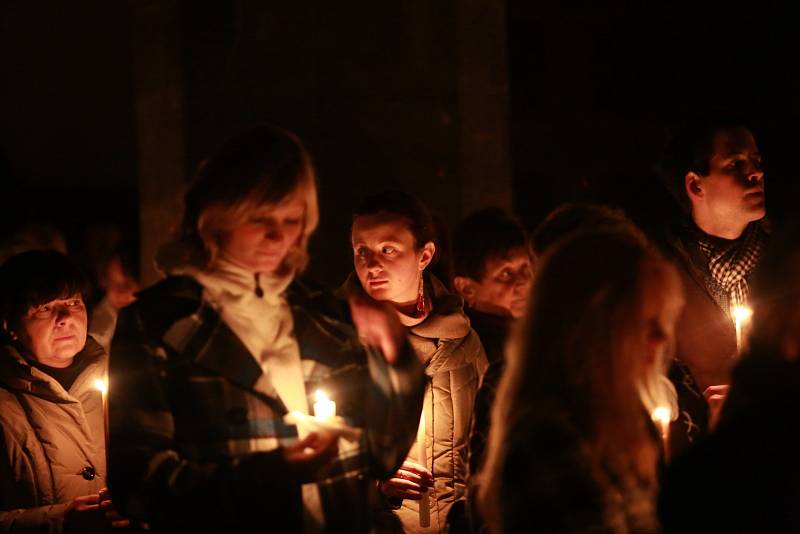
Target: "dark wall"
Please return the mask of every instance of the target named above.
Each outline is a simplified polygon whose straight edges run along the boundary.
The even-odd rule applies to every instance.
[[[503,5],[487,0],[322,3],[305,0],[289,3],[237,2],[205,3],[174,0],[175,24],[163,24],[176,57],[159,63],[134,43],[149,33],[140,31],[168,0],[137,1],[126,4],[89,0],[68,8],[57,2],[6,2],[0,24],[0,114],[0,167],[4,190],[0,204],[3,236],[24,218],[46,218],[63,226],[74,241],[92,221],[112,220],[135,230],[138,222],[137,169],[158,167],[157,143],[142,143],[142,123],[156,130],[163,124],[154,105],[147,122],[141,119],[141,102],[152,102],[151,85],[142,84],[136,70],[159,64],[179,101],[163,135],[182,137],[169,160],[181,185],[211,148],[236,131],[255,122],[276,122],[300,134],[312,151],[319,166],[322,226],[312,245],[311,275],[335,285],[350,268],[347,234],[352,208],[369,192],[399,186],[419,195],[451,223],[477,205],[466,200],[477,179],[502,185],[508,178],[492,171],[466,181],[465,138],[492,136],[464,122],[479,115],[481,84],[464,75],[470,65],[494,66],[503,62],[502,53],[467,44],[492,36],[505,40],[505,27],[488,25],[480,10]],[[752,116],[766,161],[769,211],[776,218],[792,211],[799,195],[794,166],[795,124],[800,113],[798,63],[800,40],[787,11],[750,2],[722,8],[652,2],[640,8],[608,2],[586,6],[507,0],[514,204],[531,227],[560,201],[588,198],[622,205],[642,221],[655,220],[672,209],[652,174],[668,129],[684,117],[712,107],[728,107]],[[503,143],[470,154],[503,160]],[[499,112],[486,117],[498,133],[505,131],[506,116]],[[494,75],[498,94],[504,91],[503,68]],[[158,235],[167,236],[169,224],[159,222]],[[161,194],[175,202],[178,192]],[[485,106],[500,105],[489,95]],[[159,83],[157,71],[147,84]],[[484,198],[489,205],[502,196]],[[464,107],[470,93],[473,108]]]
[[[307,144],[319,168],[321,225],[312,243],[310,275],[332,284],[340,283],[352,265],[349,237],[350,214],[365,195],[387,188],[402,188],[418,195],[447,220],[457,220],[461,213],[458,155],[455,2],[448,1],[383,4],[365,1],[338,3],[310,2],[272,3],[267,10],[262,2],[247,0],[234,4],[203,5],[192,2],[183,5],[183,31],[186,105],[185,112],[188,169],[193,169],[211,149],[236,130],[256,122],[273,122],[295,131]]]
[[[322,221],[312,246],[311,276],[337,285],[351,267],[348,232],[352,210],[370,192],[400,187],[418,195],[446,221],[455,221],[478,202],[509,204],[510,188],[507,137],[486,143],[492,129],[507,130],[504,17],[502,4],[484,0],[379,4],[362,0],[340,4],[312,2],[266,3],[250,0],[206,4],[179,0],[145,0],[120,3],[89,1],[68,9],[56,2],[14,2],[3,14],[2,50],[7,83],[3,85],[2,171],[8,183],[4,200],[8,232],[23,219],[47,219],[66,230],[72,243],[81,241],[83,227],[108,219],[134,229],[142,227],[143,267],[147,268],[158,241],[166,238],[177,219],[180,191],[202,159],[232,133],[259,122],[273,122],[295,131],[309,146],[319,169]],[[502,97],[495,110],[471,117],[470,132],[462,132],[460,116],[481,100],[482,91]],[[465,140],[490,147],[480,173],[460,162]],[[485,171],[491,187],[475,187],[475,176]],[[465,193],[461,177],[468,174],[473,188]],[[484,83],[472,83],[471,66]]]
[[[651,223],[671,211],[670,203],[654,177],[653,166],[658,159],[669,129],[686,118],[709,109],[729,109],[751,118],[760,147],[765,156],[768,208],[777,218],[792,210],[797,200],[794,159],[795,125],[800,115],[798,94],[800,38],[786,9],[751,1],[716,7],[705,3],[646,2],[638,8],[618,2],[604,2],[586,7],[552,2],[546,4],[509,0],[509,26],[512,90],[512,131],[516,205],[531,226],[535,224],[557,203],[576,198],[605,201],[623,206],[641,221]]]
[[[27,220],[47,220],[64,229],[73,245],[81,240],[83,228],[89,220],[125,223],[127,231],[136,231],[136,162],[132,75],[126,13],[112,2],[90,0],[80,2],[80,7],[54,2],[4,2],[0,25],[0,64],[2,68],[0,91],[0,169],[3,191],[0,197],[0,238],[7,236],[20,223]]]

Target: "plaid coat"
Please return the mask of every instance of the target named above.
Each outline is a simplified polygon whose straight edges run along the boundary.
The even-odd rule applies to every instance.
[[[127,515],[161,531],[299,531],[302,527],[302,489],[291,474],[278,447],[297,439],[297,428],[282,421],[286,410],[277,393],[264,394],[269,379],[245,346],[202,296],[203,287],[190,276],[168,278],[141,293],[137,301],[121,313],[112,345],[109,397],[111,425],[110,450],[110,486],[117,504]],[[408,346],[397,364],[389,366],[381,355],[366,350],[358,341],[343,303],[296,280],[287,291],[309,396],[320,386],[337,402],[337,414],[364,431],[359,442],[348,444],[340,440],[339,456],[326,467],[324,479],[318,481],[327,531],[368,531],[371,493],[375,490],[369,478],[387,478],[398,469],[416,435],[424,389],[423,369]]]

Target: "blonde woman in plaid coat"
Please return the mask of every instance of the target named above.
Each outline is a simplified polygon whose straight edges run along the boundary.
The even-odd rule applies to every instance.
[[[122,311],[112,345],[110,397],[111,424],[110,483],[116,499],[133,520],[156,531],[230,532],[369,531],[373,478],[388,478],[402,462],[415,437],[423,394],[423,373],[396,319],[371,303],[352,303],[352,311],[341,301],[294,278],[306,263],[306,244],[318,221],[314,171],[307,152],[293,135],[273,127],[259,127],[234,138],[204,164],[187,195],[182,235],[159,253],[158,263],[171,276],[140,294],[136,303]],[[317,387],[326,391],[337,404],[337,414],[361,431],[359,439],[337,439],[328,434],[307,433],[284,418],[292,410],[309,413]]]

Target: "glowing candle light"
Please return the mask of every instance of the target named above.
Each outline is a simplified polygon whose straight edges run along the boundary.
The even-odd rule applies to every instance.
[[[749,322],[753,312],[748,306],[736,306],[733,311],[735,322],[736,333],[737,355],[741,355],[744,349],[744,337],[743,333],[744,329]]]
[[[317,390],[315,393],[315,397],[316,401],[313,406],[314,414],[315,417],[321,420],[326,420],[334,418],[336,415],[336,403],[330,400],[322,390]]]
[[[664,449],[664,456],[666,460],[669,455],[668,445],[670,424],[672,417],[672,413],[669,407],[659,406],[652,411],[651,418],[659,425]]]
[[[101,393],[101,398],[103,418],[104,438],[105,442],[104,447],[107,453],[109,440],[108,421],[108,399],[107,395],[108,391],[108,381],[106,377],[95,379],[94,384],[95,388]]]

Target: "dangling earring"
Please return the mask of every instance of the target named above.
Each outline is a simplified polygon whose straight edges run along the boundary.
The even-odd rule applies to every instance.
[[[424,292],[423,271],[420,271],[418,294],[416,302],[416,316],[419,317],[425,313],[426,307]]]

